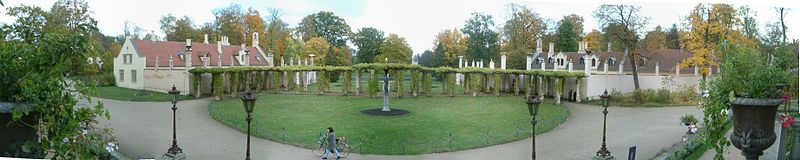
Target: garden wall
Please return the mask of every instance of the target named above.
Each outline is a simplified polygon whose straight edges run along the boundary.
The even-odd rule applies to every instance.
[[[582,90],[581,97],[588,97],[591,99],[603,94],[603,93],[607,88],[609,92],[615,89],[624,93],[629,92],[633,92],[634,88],[633,75],[591,75],[591,76],[583,78],[581,88]],[[669,76],[639,75],[640,89],[659,89],[667,85],[667,87],[675,89],[680,86],[685,85],[692,85],[696,87],[698,86],[701,78],[692,76],[686,77],[679,77],[674,79],[675,84],[664,84],[664,78]],[[564,89],[564,93],[567,93],[575,88],[575,78],[566,78]]]
[[[165,69],[159,69],[157,72],[153,69],[145,69],[144,74],[144,81],[145,89],[152,91],[162,92],[166,93],[174,84],[177,90],[181,91],[182,94],[189,94],[191,79],[190,80],[191,73],[190,73],[183,69],[177,69],[173,70]],[[201,83],[205,86],[205,85],[210,86],[211,82],[211,76],[207,74],[204,74]],[[210,93],[210,87],[201,88],[201,93]]]

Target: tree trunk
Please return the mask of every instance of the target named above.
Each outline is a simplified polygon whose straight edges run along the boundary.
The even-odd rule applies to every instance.
[[[634,86],[635,89],[640,89],[638,74],[638,70],[636,64],[635,55],[631,50],[631,53],[627,55],[629,55],[629,59],[631,63],[633,76]],[[626,49],[626,53],[628,50],[629,49]]]

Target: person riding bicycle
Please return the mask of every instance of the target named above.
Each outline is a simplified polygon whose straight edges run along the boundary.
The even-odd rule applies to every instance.
[[[337,159],[341,158],[339,153],[336,147],[337,147],[337,144],[338,140],[335,135],[334,130],[332,127],[328,127],[327,130],[328,131],[326,140],[328,144],[327,145],[322,159],[327,159],[329,152],[334,152]]]

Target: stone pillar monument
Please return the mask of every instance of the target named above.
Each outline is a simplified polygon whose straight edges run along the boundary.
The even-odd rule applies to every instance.
[[[507,58],[506,55],[501,55],[501,66],[500,64],[501,69],[506,69]]]
[[[655,67],[655,76],[659,76],[660,75],[660,71],[659,62],[656,62]]]

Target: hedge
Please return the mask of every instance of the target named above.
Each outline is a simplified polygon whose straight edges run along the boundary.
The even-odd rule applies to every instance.
[[[212,74],[212,93],[217,97],[223,94],[224,81],[230,81],[230,95],[235,95],[239,90],[251,88],[259,90],[272,89],[276,92],[282,88],[287,91],[293,90],[299,91],[301,87],[307,86],[304,81],[299,85],[294,84],[295,74],[312,71],[317,72],[317,92],[321,94],[328,91],[330,80],[342,80],[342,93],[347,94],[352,92],[352,72],[367,70],[371,73],[367,87],[368,95],[375,97],[381,90],[379,84],[384,70],[388,70],[397,83],[393,89],[402,97],[408,91],[415,95],[419,93],[431,95],[431,79],[434,74],[439,75],[443,78],[442,95],[453,95],[455,90],[456,74],[464,75],[464,93],[470,92],[477,95],[478,92],[499,94],[502,90],[502,83],[507,76],[513,77],[514,94],[518,94],[521,88],[528,88],[535,83],[531,77],[542,78],[554,78],[561,81],[565,78],[582,78],[586,76],[581,72],[501,69],[495,69],[471,67],[459,68],[443,67],[431,68],[410,64],[388,63],[366,63],[349,66],[279,66],[275,67],[263,66],[247,66],[206,68],[200,67],[189,70],[193,75],[193,93],[199,93],[201,74]],[[409,72],[411,80],[410,86],[407,91],[404,82],[406,72]],[[520,75],[525,77],[525,83],[520,83]],[[493,79],[494,83],[490,84],[489,79]],[[332,77],[341,73],[341,77]],[[531,89],[527,89],[523,92],[528,93]],[[561,88],[560,84],[555,87]],[[285,72],[287,77],[283,78]]]

